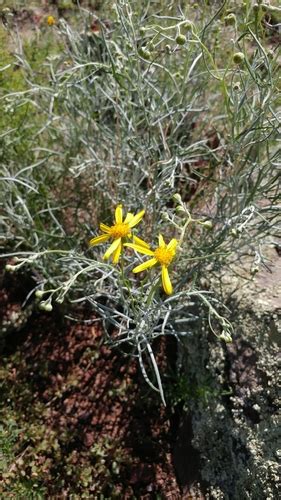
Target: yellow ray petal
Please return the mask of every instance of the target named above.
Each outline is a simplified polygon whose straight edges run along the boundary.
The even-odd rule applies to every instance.
[[[153,258],[139,265],[133,269],[133,273],[138,273],[155,265],[157,262],[156,258]]]
[[[103,257],[104,260],[107,260],[111,255],[118,247],[121,243],[121,238],[116,238],[105,253]]]
[[[102,223],[100,223],[100,228],[103,232],[108,233],[110,232],[110,227]]]
[[[140,222],[143,217],[145,213],[145,210],[142,210],[134,216],[133,217],[128,224],[129,224],[129,227],[132,228]]]
[[[124,223],[129,224],[129,223],[132,219],[134,216],[132,213],[128,212],[124,221]]]
[[[167,249],[173,251],[173,253],[176,249],[178,242],[177,240],[173,238],[168,244],[167,247]]]
[[[105,234],[93,238],[89,241],[89,245],[92,246],[94,246],[104,242],[108,240],[110,236],[109,234]]]
[[[117,206],[115,210],[115,220],[117,224],[121,224],[123,220],[123,213],[122,206],[121,204]]]
[[[150,248],[150,245],[140,238],[136,236],[133,236],[133,243],[134,243],[141,246],[148,248]]]
[[[159,241],[159,247],[162,248],[166,246],[165,242],[162,235],[160,233],[159,235],[159,239],[158,237]]]
[[[162,266],[161,275],[163,288],[166,294],[171,295],[173,291],[172,285],[170,279],[167,267],[166,266]]]
[[[121,242],[113,254],[113,256],[112,260],[113,264],[117,264],[119,261],[120,256],[122,249],[122,244]]]
[[[146,247],[139,245],[129,243],[125,243],[125,245],[124,246],[132,248],[138,252],[146,255],[153,256],[154,256],[154,252],[150,249]]]

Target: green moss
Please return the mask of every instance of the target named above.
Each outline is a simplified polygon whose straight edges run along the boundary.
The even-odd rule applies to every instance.
[[[87,449],[81,445],[81,428],[70,429],[66,426],[63,432],[51,427],[49,423],[50,416],[53,409],[49,406],[42,403],[42,399],[36,397],[38,378],[44,384],[50,372],[47,364],[41,361],[36,370],[36,381],[30,374],[30,366],[18,351],[3,361],[0,376],[1,399],[0,410],[0,421],[5,422],[0,428],[0,448],[2,452],[0,459],[0,469],[3,479],[0,489],[2,495],[12,494],[17,497],[32,498],[46,498],[46,495],[60,495],[63,489],[82,498],[89,498],[94,493],[100,495],[105,494],[105,498],[115,498],[115,484],[119,482],[121,468],[129,466],[130,460],[117,439],[102,435]],[[65,390],[72,391],[78,383],[74,376],[67,378]],[[64,394],[56,392],[55,398],[59,406]],[[14,370],[17,374],[17,380],[15,384],[10,375]]]
[[[165,389],[165,393],[170,406],[173,407],[179,404],[186,406],[192,401],[200,401],[203,405],[208,404],[209,400],[216,398],[220,395],[224,394],[223,388],[214,387],[213,381],[210,377],[206,376],[205,380],[200,380],[200,384],[197,380],[188,380],[182,372],[171,377],[168,381],[167,386]]]
[[[25,449],[21,450],[18,447],[18,443],[25,429],[19,426],[17,422],[14,418],[14,412],[7,406],[4,415],[1,411],[1,420],[6,423],[0,426],[0,473],[2,477],[0,488],[0,494],[4,496],[12,494],[15,498],[39,499],[45,497],[45,489],[37,477],[35,469],[31,467],[31,477],[27,475],[24,466]]]

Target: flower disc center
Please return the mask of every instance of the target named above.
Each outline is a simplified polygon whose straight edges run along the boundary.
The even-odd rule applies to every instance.
[[[116,224],[110,227],[110,235],[115,239],[126,237],[130,232],[130,228],[128,224],[122,223],[116,223]]]
[[[171,262],[173,258],[175,253],[171,250],[166,249],[168,248],[159,247],[154,251],[154,255],[157,260],[161,265],[168,266]]]

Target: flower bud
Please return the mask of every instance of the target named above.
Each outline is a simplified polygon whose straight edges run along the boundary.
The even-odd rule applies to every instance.
[[[44,292],[43,290],[39,290],[39,289],[35,291],[35,296],[40,299],[43,297],[44,293]]]
[[[183,23],[185,24],[182,24],[182,27],[186,30],[191,30],[192,28],[192,22],[188,20]]]
[[[182,199],[180,194],[179,193],[175,193],[173,196],[173,200],[179,202],[177,203],[182,203]]]
[[[260,5],[256,3],[253,5],[253,10],[255,13],[259,12],[260,8]]]
[[[2,9],[2,14],[6,16],[13,17],[14,15],[14,14],[9,7],[4,7],[6,8]]]
[[[166,46],[165,44],[165,50],[168,54],[171,53],[171,47],[168,43]]]
[[[14,272],[16,270],[16,266],[15,266],[8,264],[5,266],[5,270],[8,272]]]
[[[225,341],[227,343],[228,343],[232,342],[232,338],[229,332],[229,331],[222,330],[224,331],[219,335],[219,339]]]
[[[281,7],[271,5],[267,4],[269,5],[265,5],[266,9],[266,11],[271,12],[274,14],[274,12],[277,16],[280,15],[281,11]]]
[[[53,26],[56,22],[55,18],[51,15],[50,14],[47,18],[47,23],[49,26]]]
[[[182,205],[178,205],[176,208],[176,212],[179,213],[186,213],[186,211]]]
[[[186,39],[185,35],[181,34],[179,34],[176,38],[176,43],[179,45],[183,45],[185,44],[187,39]]]
[[[139,54],[143,59],[148,60],[150,59],[151,55],[150,51],[148,51],[145,47],[141,47],[139,50]]]
[[[203,222],[202,221],[201,225],[208,229],[212,229],[213,228],[213,224],[212,221],[208,220]]]
[[[233,55],[233,62],[238,65],[243,63],[245,59],[245,55],[241,52],[238,52]]]
[[[227,15],[224,19],[225,24],[226,26],[235,25],[236,23],[236,18],[235,14],[231,13]]]
[[[254,275],[258,273],[259,271],[259,267],[257,266],[252,266],[251,271],[250,271],[252,275]]]
[[[236,228],[232,228],[230,232],[233,237],[237,238],[238,236],[238,232]]]
[[[43,301],[39,303],[39,309],[47,312],[51,312],[53,308],[51,303],[49,302],[47,302]]]
[[[240,91],[241,89],[241,87],[240,82],[237,82],[233,84],[233,90],[236,91]]]
[[[165,212],[163,212],[162,215],[162,220],[167,221],[169,220],[169,217],[167,213]]]

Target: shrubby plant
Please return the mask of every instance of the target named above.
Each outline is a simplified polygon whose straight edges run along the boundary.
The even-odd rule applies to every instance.
[[[55,302],[64,302],[68,316],[77,304],[87,301],[102,320],[110,342],[117,346],[129,345],[131,354],[138,357],[142,371],[148,383],[164,397],[160,376],[153,352],[153,340],[162,335],[186,336],[197,317],[196,312],[199,302],[208,315],[211,329],[221,340],[230,341],[232,332],[226,308],[210,290],[211,280],[226,268],[237,274],[250,257],[253,273],[263,265],[262,242],[276,240],[280,221],[278,155],[277,143],[278,133],[277,97],[278,57],[274,43],[269,41],[274,19],[264,17],[268,9],[252,7],[251,2],[234,2],[190,4],[183,9],[172,4],[142,4],[120,0],[106,8],[109,22],[82,8],[76,27],[61,19],[51,27],[61,50],[46,57],[39,74],[29,64],[22,44],[15,55],[25,79],[25,90],[2,94],[2,106],[13,110],[13,115],[26,111],[21,130],[22,138],[27,136],[28,154],[17,155],[14,142],[15,130],[8,127],[1,137],[5,153],[2,158],[2,254],[9,259],[6,271],[16,271],[23,266],[29,266],[36,274],[35,294],[41,309],[51,311]],[[115,326],[113,335],[108,330],[108,324]],[[101,243],[110,242],[103,259],[105,248]],[[123,219],[121,204],[127,214]]]

